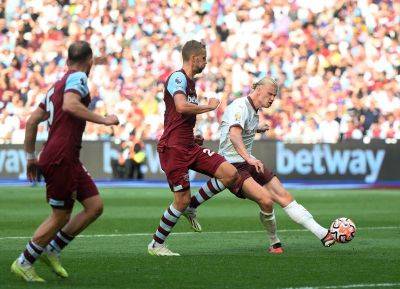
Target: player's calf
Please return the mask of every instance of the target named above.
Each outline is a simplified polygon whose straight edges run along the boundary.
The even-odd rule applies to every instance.
[[[209,180],[199,189],[197,193],[192,196],[190,202],[189,207],[187,211],[190,213],[189,211],[194,211],[191,209],[196,209],[197,207],[217,194],[225,189],[225,185],[219,180],[217,178],[213,178]]]
[[[183,190],[185,191],[174,192],[174,200],[173,207],[177,210],[181,212],[185,211],[188,206],[190,205],[191,201],[190,191],[188,190]]]
[[[201,232],[202,229],[197,217],[196,208],[206,201],[225,189],[225,185],[221,181],[216,178],[211,178],[200,188],[198,192],[191,197],[190,204],[186,209],[183,214],[190,223],[192,229],[196,232]]]
[[[280,240],[277,234],[277,228],[275,215],[273,209],[271,213],[267,213],[262,211],[260,211],[259,215],[260,221],[264,227],[267,233],[267,235],[270,241],[270,245],[273,246],[279,243],[280,245]]]

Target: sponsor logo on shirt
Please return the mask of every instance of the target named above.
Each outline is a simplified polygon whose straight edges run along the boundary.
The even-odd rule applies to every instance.
[[[187,100],[189,103],[198,104],[198,101],[196,96],[189,96],[188,94],[187,99]]]
[[[240,120],[241,116],[241,115],[238,111],[235,115],[235,120],[238,121]]]

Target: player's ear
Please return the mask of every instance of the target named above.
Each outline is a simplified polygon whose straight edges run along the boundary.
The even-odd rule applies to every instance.
[[[197,59],[198,55],[194,54],[193,53],[190,57],[191,61],[191,63],[195,63]]]

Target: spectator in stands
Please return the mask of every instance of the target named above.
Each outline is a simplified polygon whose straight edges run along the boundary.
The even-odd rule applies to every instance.
[[[140,140],[157,139],[163,130],[162,116],[163,112],[162,91],[166,75],[180,67],[180,46],[190,38],[205,41],[209,50],[209,64],[197,83],[199,96],[216,96],[221,98],[221,107],[198,121],[199,129],[207,140],[218,138],[218,127],[224,107],[235,98],[247,94],[255,78],[269,75],[278,79],[282,86],[280,97],[264,117],[271,121],[271,130],[260,138],[272,137],[281,140],[294,142],[333,142],[359,137],[358,130],[372,138],[396,140],[400,138],[400,95],[399,24],[400,2],[391,0],[359,1],[250,1],[219,1],[215,0],[193,1],[143,1],[108,1],[98,0],[66,1],[30,0],[22,1],[5,0],[0,2],[0,143],[21,143],[26,117],[39,103],[54,80],[61,76],[65,68],[65,48],[74,40],[87,40],[94,49],[96,60],[88,82],[94,102],[90,107],[105,113],[117,113],[121,118],[121,127],[113,130],[94,127],[86,131],[85,140],[109,140],[121,143],[128,142],[133,128]],[[38,130],[43,132],[47,128],[45,123]],[[328,107],[335,107],[335,111],[326,112]]]

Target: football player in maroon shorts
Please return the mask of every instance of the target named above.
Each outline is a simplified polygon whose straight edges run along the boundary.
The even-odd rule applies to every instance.
[[[166,175],[170,188],[174,194],[174,202],[167,208],[163,214],[158,227],[148,247],[149,254],[160,256],[179,256],[166,247],[164,243],[167,237],[182,214],[192,221],[196,219],[192,211],[187,210],[189,204],[198,204],[228,187],[233,188],[239,177],[237,170],[220,155],[206,148],[201,147],[198,143],[202,142],[202,136],[194,136],[193,130],[196,122],[196,115],[209,112],[217,108],[220,101],[212,97],[206,105],[199,105],[195,88],[194,76],[202,72],[206,65],[206,48],[202,43],[193,40],[187,42],[182,48],[183,68],[172,73],[165,82],[164,99],[166,107],[164,118],[164,132],[157,145],[161,166]],[[191,198],[189,178],[189,169],[208,175],[212,178]]]
[[[59,258],[60,252],[77,235],[101,215],[103,208],[103,203],[96,186],[91,177],[79,159],[83,132],[87,121],[107,125],[116,125],[120,122],[114,114],[104,117],[92,112],[87,108],[91,100],[87,83],[88,76],[93,62],[92,50],[89,44],[83,41],[76,41],[68,47],[68,70],[64,76],[56,82],[27,121],[24,144],[27,160],[27,176],[30,181],[36,180],[37,169],[40,168],[46,183],[47,201],[52,208],[51,214],[37,229],[18,259],[12,264],[11,271],[28,282],[43,282],[44,280],[37,275],[33,266],[34,262],[39,258],[52,268],[55,273],[63,278],[68,277],[66,270],[62,267]],[[49,127],[49,136],[38,161],[35,154],[35,146],[38,123],[47,120]],[[76,199],[85,207],[82,211],[71,219],[71,213]]]

